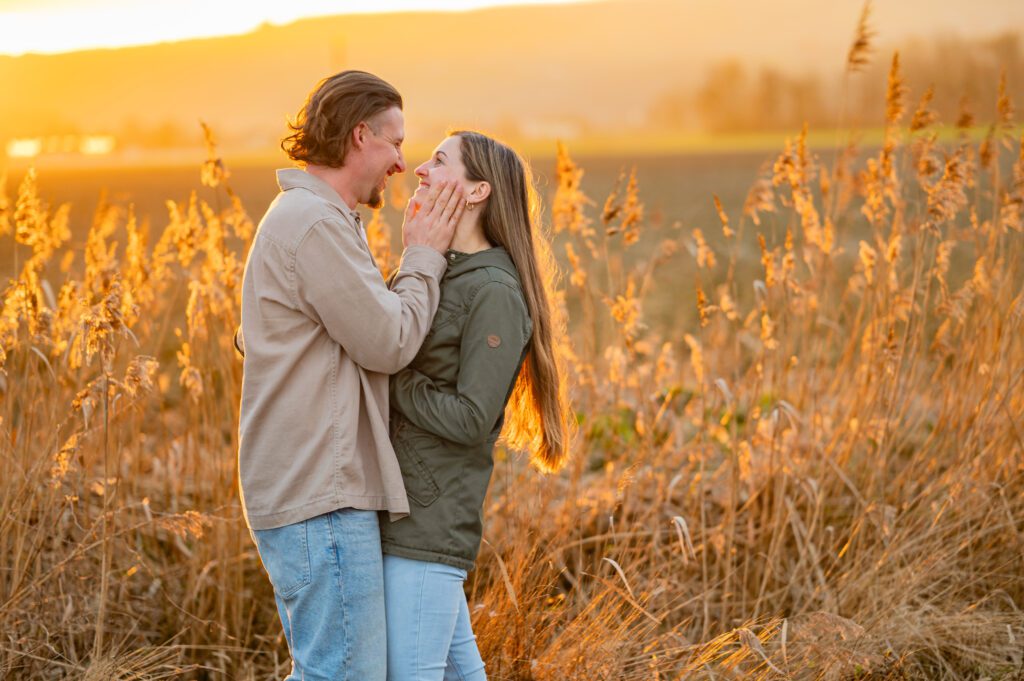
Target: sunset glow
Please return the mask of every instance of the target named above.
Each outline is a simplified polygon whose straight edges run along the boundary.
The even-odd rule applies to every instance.
[[[212,2],[208,0],[157,0],[141,3],[130,0],[82,0],[71,2],[64,0],[16,0],[4,4],[0,12],[0,54],[53,53],[99,48],[111,48],[243,33],[253,30],[265,23],[284,24],[303,18],[328,15],[409,11],[460,11],[500,5],[527,4],[561,4],[566,0],[382,0],[372,3],[330,0],[294,0],[290,2],[255,0],[245,3]]]
[[[6,145],[6,153],[9,158],[34,158],[42,154],[80,154],[88,156],[102,156],[112,153],[117,145],[115,137],[111,135],[52,135],[45,137],[19,138],[10,139]]]
[[[9,157],[14,158],[32,158],[40,154],[43,148],[43,141],[39,138],[16,138],[9,141],[6,146],[6,152]]]

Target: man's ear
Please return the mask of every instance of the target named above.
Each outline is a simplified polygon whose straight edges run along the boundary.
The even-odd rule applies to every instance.
[[[371,132],[368,125],[364,120],[355,126],[350,133],[351,137],[351,142],[352,148],[358,149],[362,149],[365,145]]]
[[[479,203],[488,198],[491,192],[491,187],[489,183],[485,181],[481,181],[472,189],[471,189],[466,197],[467,202],[474,203]]]

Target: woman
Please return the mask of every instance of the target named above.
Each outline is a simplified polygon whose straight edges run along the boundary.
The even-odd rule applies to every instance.
[[[568,447],[568,409],[564,378],[556,363],[554,343],[559,329],[551,305],[551,265],[546,241],[538,228],[535,199],[526,165],[511,148],[477,132],[455,132],[440,144],[430,159],[415,171],[421,182],[410,208],[431,184],[444,180],[459,182],[467,203],[448,254],[448,269],[441,282],[441,301],[428,336],[412,365],[391,378],[391,434],[409,497],[411,516],[393,523],[382,522],[389,680],[485,680],[484,665],[476,646],[463,586],[479,550],[482,528],[482,508],[493,466],[492,451],[503,425],[510,447],[529,448],[533,463],[543,471],[555,471],[565,463]]]

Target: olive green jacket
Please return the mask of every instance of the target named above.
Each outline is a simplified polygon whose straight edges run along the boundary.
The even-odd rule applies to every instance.
[[[470,254],[448,251],[448,268],[441,282],[441,300],[431,328],[417,356],[409,366],[390,378],[391,436],[409,499],[410,516],[390,523],[382,517],[382,546],[384,553],[471,569],[478,553],[482,531],[482,509],[493,466],[492,452],[503,422],[504,409],[525,356],[532,326],[517,271],[508,253],[499,247]]]

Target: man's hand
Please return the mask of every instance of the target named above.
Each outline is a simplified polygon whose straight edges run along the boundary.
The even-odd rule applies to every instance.
[[[449,247],[453,238],[455,229],[462,215],[465,205],[462,188],[456,183],[442,182],[430,187],[428,194],[420,203],[415,197],[408,202],[403,225],[403,245],[407,247],[415,245],[424,245],[432,248],[443,254]]]

